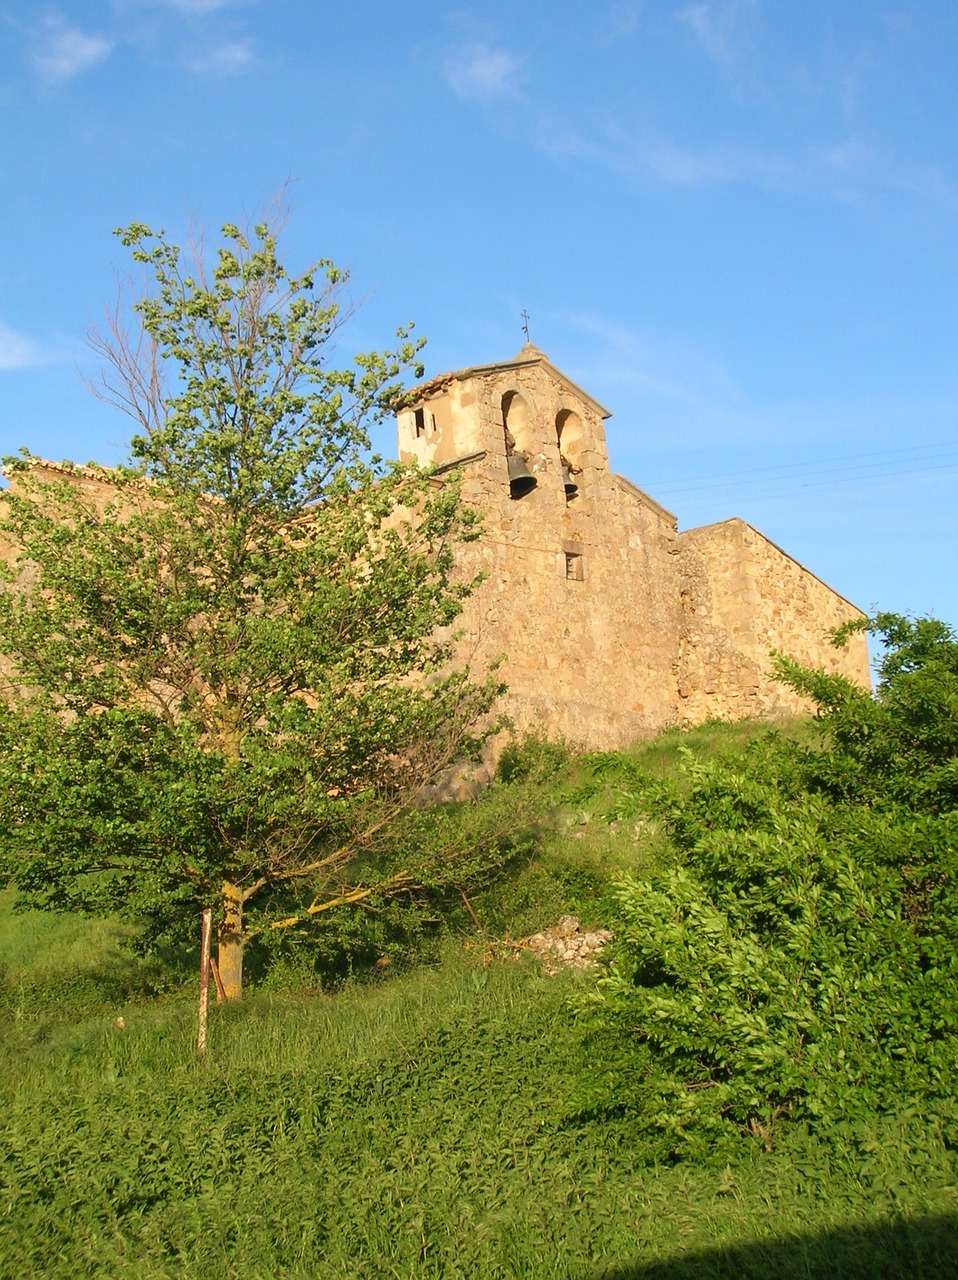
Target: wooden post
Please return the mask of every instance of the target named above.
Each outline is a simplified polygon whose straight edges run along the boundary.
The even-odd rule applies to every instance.
[[[197,1042],[197,1056],[203,1060],[206,1054],[208,1014],[209,1008],[209,987],[212,925],[212,908],[208,907],[203,910],[202,923],[199,980],[199,1000]]]

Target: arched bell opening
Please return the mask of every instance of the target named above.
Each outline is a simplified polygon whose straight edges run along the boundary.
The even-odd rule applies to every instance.
[[[522,396],[517,391],[509,391],[503,395],[501,405],[510,494],[513,499],[523,498],[537,486],[537,480],[528,468],[527,451],[531,441],[531,417],[528,406]]]
[[[584,430],[581,418],[574,410],[564,409],[557,414],[555,422],[566,502],[570,501],[578,494],[579,486],[574,478],[582,472],[579,461],[584,441]]]

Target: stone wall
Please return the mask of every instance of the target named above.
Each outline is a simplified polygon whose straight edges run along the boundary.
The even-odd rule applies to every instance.
[[[589,748],[615,749],[669,725],[801,710],[796,697],[770,679],[769,652],[778,649],[803,663],[840,672],[867,687],[869,676],[865,638],[857,634],[844,652],[828,644],[827,629],[860,615],[859,611],[744,521],[735,519],[678,534],[675,516],[610,469],[603,423],[609,412],[561,373],[534,347],[526,346],[513,361],[448,374],[416,388],[397,415],[400,456],[461,474],[465,500],[483,515],[483,535],[460,548],[458,573],[485,578],[459,618],[458,658],[480,669],[499,659],[508,691],[502,707],[519,730],[537,729]],[[107,473],[40,464],[44,480],[67,476],[101,504],[115,494]],[[521,463],[528,476],[521,490],[510,483],[510,466]]]
[[[461,657],[481,665],[501,656],[506,710],[520,729],[539,727],[591,748],[618,747],[668,725],[751,715],[774,715],[802,709],[798,698],[770,680],[769,652],[778,648],[801,662],[842,672],[867,687],[869,677],[866,639],[855,635],[846,651],[835,650],[826,639],[828,629],[861,613],[741,519],[677,534],[676,518],[635,486],[610,472],[603,421],[609,413],[529,345],[513,361],[451,373],[415,389],[409,406],[398,414],[400,457],[452,467],[461,458],[465,499],[484,515],[484,535],[463,551],[462,573],[486,575],[462,616]],[[521,456],[536,485],[519,498],[509,489],[509,459]],[[570,497],[562,480],[564,463],[577,490]]]
[[[830,644],[829,630],[863,614],[746,522],[736,518],[680,533],[677,556],[683,611],[677,670],[680,715],[685,722],[697,723],[708,717],[735,718],[747,715],[772,715],[807,710],[807,704],[787,688],[770,680],[770,651],[780,651],[802,663],[838,673],[867,686],[868,680],[867,642],[863,634],[853,635],[843,650]]]
[[[466,371],[451,384],[444,378],[420,388],[416,407],[399,414],[400,457],[445,463],[449,454],[468,454],[462,468],[464,499],[484,515],[483,538],[461,550],[461,573],[486,575],[484,584],[464,608],[460,656],[480,666],[501,656],[503,677],[510,689],[504,707],[519,729],[537,728],[593,748],[620,745],[656,730],[675,716],[673,641],[682,619],[670,553],[675,540],[675,518],[625,480],[610,474],[602,418],[606,411],[535,356],[532,361]],[[521,454],[536,484],[524,497],[513,497],[508,474],[509,454]],[[562,459],[568,463],[575,496],[567,496]]]

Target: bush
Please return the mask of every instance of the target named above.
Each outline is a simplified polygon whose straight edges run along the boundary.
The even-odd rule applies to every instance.
[[[591,1071],[581,1099],[584,1110],[638,1116],[658,1157],[704,1156],[735,1134],[748,1133],[770,1147],[777,1126],[788,1117],[825,1132],[846,1122],[907,1107],[947,1109],[958,1055],[958,812],[949,788],[958,742],[949,725],[955,714],[954,689],[939,677],[958,652],[948,628],[892,623],[882,614],[881,629],[889,643],[875,700],[834,678],[781,665],[795,686],[817,695],[827,737],[817,752],[771,736],[750,744],[736,761],[687,762],[688,788],[634,785],[631,799],[666,821],[677,865],[645,880],[625,880],[618,887],[617,939],[606,975],[587,1005],[586,1036]],[[915,772],[918,760],[934,758],[934,771]]]

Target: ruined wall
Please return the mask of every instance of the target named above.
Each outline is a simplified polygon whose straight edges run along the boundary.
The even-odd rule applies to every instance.
[[[770,681],[769,653],[776,649],[802,663],[844,675],[866,687],[870,683],[866,636],[853,635],[843,650],[830,645],[827,632],[839,624],[862,616],[861,612],[743,520],[736,518],[684,532],[678,535],[676,565],[679,572],[683,614],[677,659],[677,685],[680,718],[694,724],[708,717],[728,719],[756,715],[774,715],[807,710],[809,706],[789,689]]]

